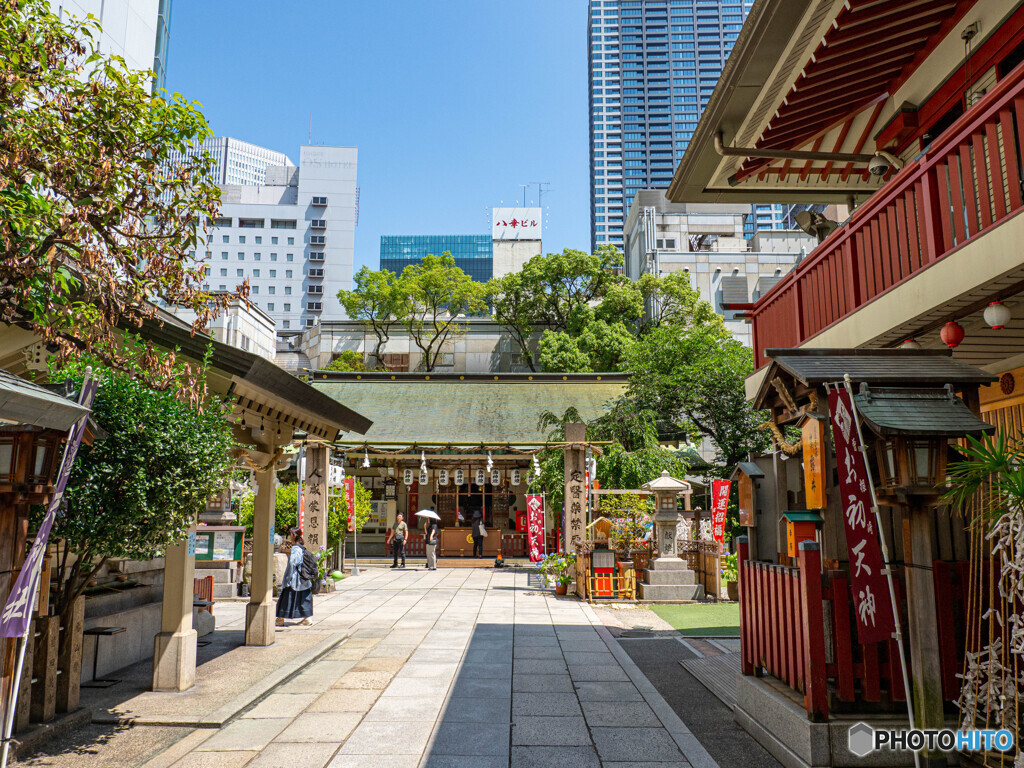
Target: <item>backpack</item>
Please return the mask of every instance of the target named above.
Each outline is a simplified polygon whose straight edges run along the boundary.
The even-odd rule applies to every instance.
[[[302,562],[299,569],[300,578],[305,581],[315,582],[319,582],[319,571],[317,558],[309,551],[303,547]]]

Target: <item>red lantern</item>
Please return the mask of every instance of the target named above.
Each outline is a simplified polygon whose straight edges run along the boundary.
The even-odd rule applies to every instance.
[[[957,347],[963,340],[965,336],[965,330],[955,321],[950,321],[945,324],[940,333],[941,340],[951,349]]]

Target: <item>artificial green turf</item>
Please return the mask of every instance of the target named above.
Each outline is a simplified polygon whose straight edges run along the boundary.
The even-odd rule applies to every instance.
[[[671,605],[651,605],[651,609],[661,618],[685,636],[739,636],[739,603],[715,603],[697,604]]]

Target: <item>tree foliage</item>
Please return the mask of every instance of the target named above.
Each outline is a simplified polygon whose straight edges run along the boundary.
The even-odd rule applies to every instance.
[[[168,387],[167,374],[180,368],[188,386],[178,391],[198,403],[205,397],[205,384],[196,366],[175,366],[173,354],[162,355],[150,346],[131,359],[123,358],[115,327],[137,327],[157,314],[157,299],[195,312],[195,329],[203,329],[213,312],[231,297],[215,298],[202,289],[203,268],[188,255],[196,244],[197,225],[216,215],[220,193],[209,174],[213,158],[199,153],[170,165],[171,153],[183,153],[212,135],[196,105],[177,94],[151,94],[151,73],[130,70],[121,58],[98,54],[99,25],[93,20],[57,19],[46,0],[3,0],[0,15],[0,211],[0,321],[23,324],[56,348],[63,362],[85,351],[111,366],[130,371],[157,386]]]
[[[355,372],[368,370],[362,354],[354,350],[343,350],[338,356],[325,366],[323,370],[329,371],[346,372]]]
[[[482,313],[486,308],[484,285],[474,281],[457,266],[450,253],[446,252],[441,256],[427,255],[419,262],[405,267],[399,280],[399,286],[408,298],[410,304],[406,322],[407,329],[413,342],[422,353],[422,368],[427,371],[434,371],[449,339],[465,332],[465,323],[459,320],[467,315]]]
[[[405,324],[410,310],[409,297],[393,272],[386,270],[374,271],[363,265],[354,276],[354,287],[352,291],[342,290],[338,292],[338,299],[349,317],[365,324],[376,336],[376,345],[373,351],[374,368],[383,368],[383,355],[393,329]]]
[[[66,545],[60,568],[58,607],[63,615],[108,558],[153,559],[169,546],[181,540],[210,497],[224,489],[233,462],[231,430],[220,401],[207,400],[201,410],[181,400],[173,389],[157,391],[127,373],[102,368],[92,361],[100,381],[91,416],[107,435],[90,446],[83,446],[76,459],[65,494],[66,510],[56,521],[52,534]],[[86,361],[79,361],[55,375],[81,384]]]
[[[297,525],[297,507],[298,487],[296,483],[278,485],[275,492],[275,531],[283,535],[291,528]],[[341,495],[328,497],[328,546],[332,547],[346,538],[348,522],[347,495],[343,490]],[[355,510],[357,529],[361,530],[368,520],[372,510],[370,502],[373,493],[357,480],[355,484],[356,496]],[[253,533],[254,497],[252,490],[248,489],[239,494],[239,524],[246,527],[246,535],[251,537]]]

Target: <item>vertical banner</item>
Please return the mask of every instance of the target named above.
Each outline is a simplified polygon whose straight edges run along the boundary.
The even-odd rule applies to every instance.
[[[804,424],[801,430],[801,435],[804,475],[806,509],[822,509],[826,506],[825,495],[826,486],[825,465],[823,454],[824,438],[824,423],[811,417]]]
[[[564,449],[564,473],[565,489],[564,493],[565,515],[565,552],[575,553],[577,544],[583,543],[586,507],[585,465],[584,448],[576,446],[586,441],[585,424],[569,422],[565,426],[566,442],[570,444]]]
[[[348,532],[356,533],[355,488],[355,477],[346,477],[344,480],[344,489],[345,493],[348,522],[347,528]]]
[[[303,534],[307,549],[315,554],[327,545],[326,527],[328,479],[328,448],[323,444],[308,444],[305,449],[306,459],[306,470],[304,496],[305,519],[303,529]]]
[[[71,428],[58,475],[54,484],[54,492],[42,522],[39,527],[28,555],[11,590],[0,617],[0,637],[11,638],[26,637],[41,575],[41,565],[46,552],[48,540],[79,448],[86,428],[88,417],[87,413]],[[87,375],[83,383],[79,403],[90,410],[99,384],[97,379]]]
[[[714,541],[720,544],[724,541],[724,531],[731,485],[731,481],[721,480],[714,480],[712,486],[712,534]]]
[[[829,404],[837,461],[840,495],[849,557],[851,586],[860,644],[885,641],[892,638],[895,629],[892,611],[888,609],[891,601],[885,576],[872,503],[867,470],[853,419],[853,411],[850,393],[841,389],[829,393]]]
[[[527,541],[529,558],[531,562],[537,562],[542,559],[544,546],[544,500],[542,495],[536,494],[531,494],[526,496],[527,516]]]

